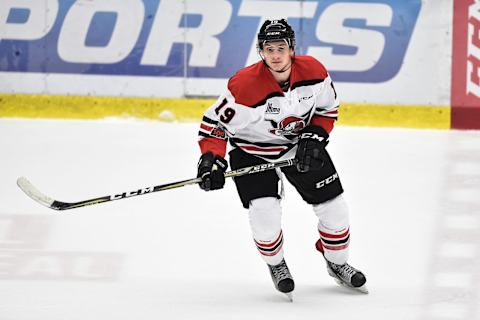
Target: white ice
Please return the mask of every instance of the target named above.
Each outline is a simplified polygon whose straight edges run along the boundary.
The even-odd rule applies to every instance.
[[[0,320],[175,319],[370,319],[480,319],[480,132],[340,127],[335,128],[328,148],[337,166],[351,213],[352,237],[350,263],[366,272],[370,295],[353,293],[339,286],[327,275],[323,258],[313,249],[317,236],[315,215],[287,183],[286,196],[282,202],[285,256],[296,281],[293,304],[275,290],[266,267],[253,244],[245,210],[241,207],[232,181],[228,181],[224,190],[206,193],[195,185],[62,212],[51,210],[31,200],[16,185],[16,179],[23,175],[51,198],[72,202],[195,177],[199,151],[196,140],[198,125],[126,120],[92,121],[70,121],[3,119],[0,123]]]

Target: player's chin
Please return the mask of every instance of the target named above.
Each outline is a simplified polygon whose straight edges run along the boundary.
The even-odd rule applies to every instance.
[[[273,70],[277,72],[281,71],[283,70],[285,66],[282,64],[273,64],[269,67]]]

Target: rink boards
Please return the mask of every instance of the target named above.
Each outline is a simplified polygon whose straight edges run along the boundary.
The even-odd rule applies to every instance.
[[[202,118],[203,112],[216,100],[210,99],[158,98],[102,97],[72,96],[30,95],[6,95],[0,94],[1,107],[0,116],[5,117],[68,119],[134,118],[160,120],[164,121],[197,122]],[[450,129],[450,108],[438,106],[406,106],[371,104],[350,104],[346,103],[341,106],[338,124],[343,125],[389,127],[419,128]]]
[[[255,45],[255,36],[263,19],[286,16],[297,32],[296,53],[315,56],[327,66],[341,96],[340,124],[440,128],[462,127],[462,123],[475,127],[478,106],[476,84],[476,75],[475,42],[466,35],[475,33],[476,2],[457,1],[454,9],[452,0],[430,1],[410,0],[401,2],[390,0],[267,1],[213,0],[207,2],[166,0],[91,1],[78,0],[30,2],[13,0],[0,3],[1,28],[0,37],[0,117],[91,118],[114,117],[136,117],[166,120],[197,120],[213,98],[224,92],[226,80],[237,70],[258,60]],[[463,41],[452,42],[452,32]],[[452,62],[459,66],[452,72]]]

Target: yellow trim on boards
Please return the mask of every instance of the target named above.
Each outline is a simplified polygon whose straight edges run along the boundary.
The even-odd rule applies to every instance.
[[[36,95],[13,94],[0,94],[0,117],[31,118],[68,119],[98,119],[111,117],[122,118],[134,118],[171,121],[200,121],[203,113],[215,100],[211,99],[178,99],[156,98],[112,97],[78,96]]]
[[[451,122],[451,108],[447,106],[408,105],[391,105],[369,104],[342,104],[339,111],[339,119],[338,124],[342,125],[359,126],[388,127],[416,128],[429,129],[450,129]]]
[[[0,118],[34,118],[69,119],[133,118],[146,119],[165,121],[194,122],[200,122],[204,111],[215,101],[214,99],[160,98],[110,97],[81,96],[33,95],[23,94],[0,94]],[[386,127],[423,128],[438,129],[449,129],[451,108],[447,106],[405,105],[354,104],[345,103],[340,106],[338,125]]]

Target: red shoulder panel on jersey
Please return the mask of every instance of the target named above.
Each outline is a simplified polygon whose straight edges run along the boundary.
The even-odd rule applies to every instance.
[[[283,96],[283,92],[279,85],[277,84],[268,68],[262,61],[240,70],[228,81],[228,88],[234,97],[236,102],[243,105],[254,107],[264,104],[266,99],[276,96]],[[290,79],[292,89],[299,86],[306,85],[311,85],[323,81],[328,75],[326,68],[317,60],[310,56],[296,56],[293,61]]]
[[[329,75],[325,67],[316,59],[310,56],[295,56],[290,77],[292,89],[299,86],[304,85],[308,85],[316,83],[321,82]]]

